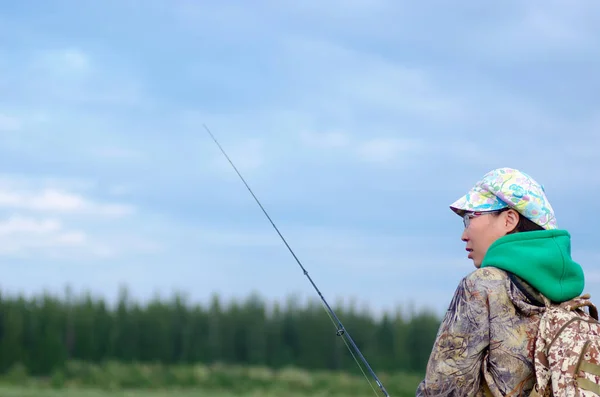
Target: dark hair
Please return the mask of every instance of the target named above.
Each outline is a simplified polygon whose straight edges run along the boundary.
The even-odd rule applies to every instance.
[[[511,234],[519,232],[537,231],[544,230],[544,228],[533,222],[519,213],[517,212],[519,217],[519,221],[516,227],[511,231],[507,234]],[[510,208],[506,208],[492,214],[494,216],[499,216],[500,213],[510,210]]]

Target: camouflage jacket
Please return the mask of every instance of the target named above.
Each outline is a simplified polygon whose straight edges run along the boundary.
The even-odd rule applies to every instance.
[[[533,364],[534,344],[541,315],[544,310],[541,296],[522,280],[511,274],[493,267],[479,268],[461,280],[438,332],[426,369],[426,376],[417,388],[416,396],[458,396],[465,397],[496,396],[527,396],[535,383],[535,376]]]

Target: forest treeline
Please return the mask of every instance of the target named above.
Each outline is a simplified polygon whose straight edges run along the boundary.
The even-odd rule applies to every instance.
[[[0,294],[0,371],[5,372],[17,364],[23,365],[31,375],[48,375],[73,360],[100,363],[107,361],[173,364],[209,364],[213,363],[258,365],[279,368],[290,366],[308,369],[357,370],[356,364],[322,304],[316,300],[303,304],[291,297],[284,302],[267,303],[255,293],[242,300],[226,303],[216,294],[210,303],[190,305],[180,294],[167,299],[155,299],[144,304],[131,300],[126,289],[122,289],[117,304],[111,307],[105,300],[86,294],[82,296],[41,294],[31,298]],[[366,311],[350,305],[332,307],[375,371],[390,371],[423,372],[441,319],[428,310],[406,313],[399,310],[377,317]]]

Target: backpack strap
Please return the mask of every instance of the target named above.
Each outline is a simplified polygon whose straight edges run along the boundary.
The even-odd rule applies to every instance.
[[[536,384],[528,396],[529,397],[542,397],[538,390],[538,385]]]
[[[587,293],[580,296],[564,302],[559,303],[555,303],[551,302],[548,298],[542,295],[542,299],[544,300],[544,304],[547,308],[554,307],[558,307],[564,310],[569,311],[575,311],[580,310],[585,307],[589,308],[588,309],[588,314],[594,319],[598,321],[599,319],[598,310],[594,303],[590,301],[591,295]]]
[[[590,297],[591,297],[589,293],[584,294],[578,297],[562,303],[559,306],[564,309],[570,311],[575,311],[580,309],[584,307],[588,307],[588,312],[590,316],[596,320],[598,320],[598,310],[596,306],[591,302]]]

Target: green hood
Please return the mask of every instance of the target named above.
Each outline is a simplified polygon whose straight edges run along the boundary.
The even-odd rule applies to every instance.
[[[570,234],[565,230],[555,230],[521,232],[504,236],[496,241],[490,246],[482,263],[481,267],[496,267],[513,273],[524,280],[553,302],[562,302],[578,296],[583,292],[585,282],[583,270],[580,265],[572,260]]]

